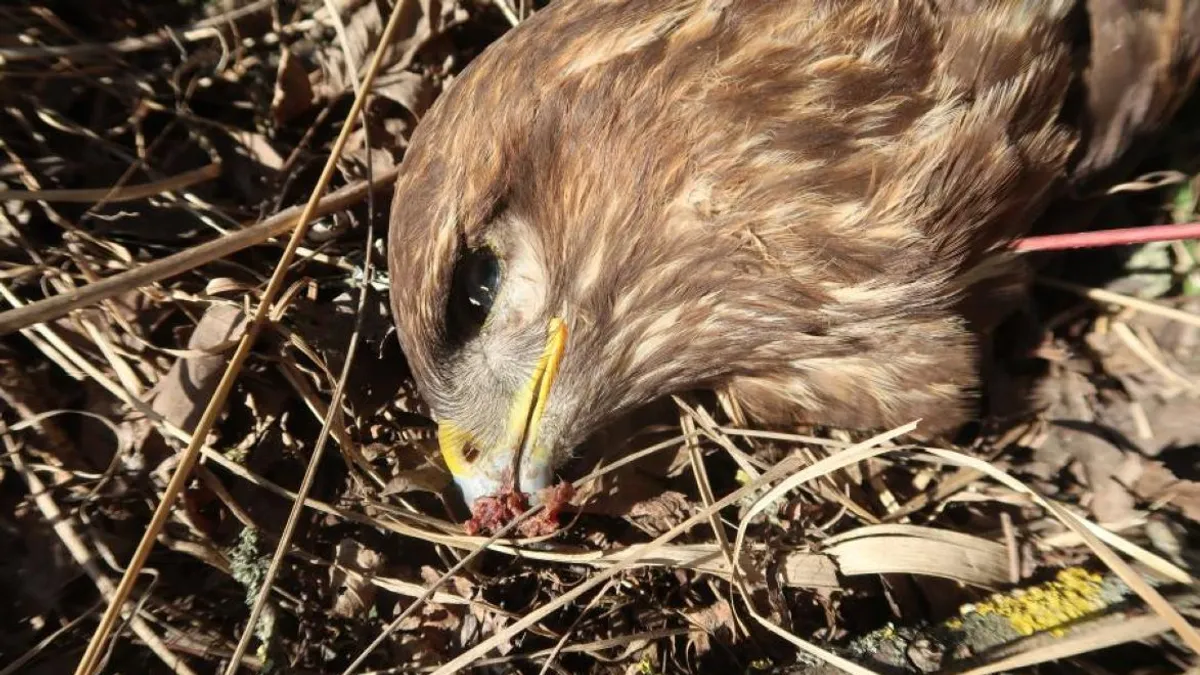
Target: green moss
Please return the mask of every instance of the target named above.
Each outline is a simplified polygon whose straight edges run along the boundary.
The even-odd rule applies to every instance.
[[[232,575],[245,589],[247,607],[253,607],[257,595],[265,578],[269,563],[269,557],[260,554],[257,531],[252,528],[244,528],[239,536],[239,543],[230,553]],[[261,616],[255,629],[255,635],[261,642],[256,654],[264,663],[264,669],[270,670],[269,648],[274,629],[273,612],[265,611]]]

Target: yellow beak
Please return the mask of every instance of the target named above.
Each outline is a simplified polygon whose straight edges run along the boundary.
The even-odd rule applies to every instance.
[[[450,420],[440,421],[438,429],[438,441],[444,459],[460,488],[468,505],[479,497],[500,494],[516,488],[529,494],[548,486],[553,468],[550,463],[549,450],[537,443],[542,416],[566,346],[567,330],[564,322],[557,317],[549,321],[546,344],[526,384],[519,391],[510,405],[503,442],[499,446],[488,448],[480,447],[469,434]]]

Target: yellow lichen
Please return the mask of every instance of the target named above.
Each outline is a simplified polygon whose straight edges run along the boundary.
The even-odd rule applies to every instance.
[[[982,616],[995,615],[1007,620],[1016,632],[1024,637],[1042,631],[1050,631],[1051,635],[1062,636],[1065,624],[1105,608],[1105,602],[1102,596],[1102,580],[1100,576],[1080,568],[1069,568],[1058,573],[1056,580],[1032,588],[1004,594],[995,594],[974,606],[974,612]]]
[[[636,667],[639,675],[661,675],[656,668],[652,658],[648,655],[644,655],[638,663]]]

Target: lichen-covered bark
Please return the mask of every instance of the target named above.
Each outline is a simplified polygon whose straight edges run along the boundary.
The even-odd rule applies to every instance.
[[[856,639],[839,653],[879,673],[888,675],[962,672],[978,666],[1099,632],[1117,622],[1133,626],[1130,621],[1148,613],[1129,587],[1113,574],[1102,575],[1077,567],[1061,570],[1053,581],[994,594],[979,603],[963,605],[958,615],[935,625],[912,627],[887,626]],[[1138,639],[1148,633],[1160,632],[1163,628],[1152,619],[1142,620],[1128,633],[1118,637],[1112,644]],[[793,671],[797,675],[832,675],[841,671],[824,664],[810,664]],[[1200,604],[1200,597],[1192,593],[1176,592],[1171,600],[1185,606]]]

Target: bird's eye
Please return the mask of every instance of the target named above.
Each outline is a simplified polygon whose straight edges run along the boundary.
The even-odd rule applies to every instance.
[[[498,259],[490,247],[467,250],[459,259],[455,268],[447,310],[447,325],[448,337],[453,341],[461,344],[478,333],[489,315],[501,282],[501,267]]]

